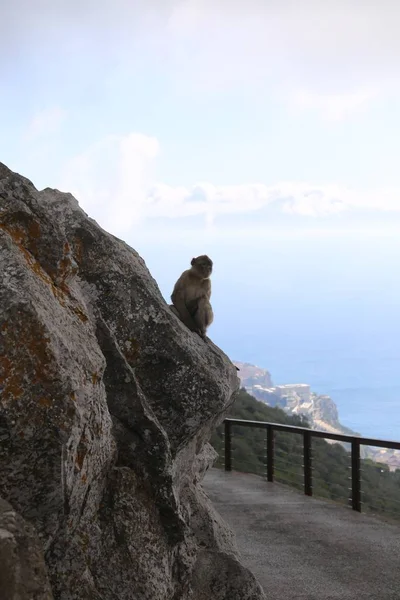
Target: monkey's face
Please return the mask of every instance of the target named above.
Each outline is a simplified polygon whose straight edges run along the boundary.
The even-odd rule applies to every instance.
[[[193,258],[191,262],[192,267],[196,272],[200,278],[205,279],[209,278],[212,273],[213,262],[207,255],[203,255],[196,258]]]

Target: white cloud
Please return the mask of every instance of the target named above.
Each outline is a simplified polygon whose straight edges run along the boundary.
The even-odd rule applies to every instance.
[[[293,101],[294,106],[301,110],[314,110],[319,113],[322,118],[329,121],[341,121],[353,113],[364,109],[377,94],[371,91],[361,91],[353,93],[341,94],[319,94],[303,90],[295,94]]]
[[[34,115],[25,133],[25,139],[31,141],[35,139],[57,133],[60,129],[67,116],[67,111],[59,107],[51,107],[42,110]]]
[[[95,144],[69,162],[65,170],[61,188],[75,195],[85,210],[107,229],[120,235],[146,220],[165,219],[169,222],[186,217],[196,217],[208,226],[212,226],[218,217],[255,213],[263,208],[268,211],[260,217],[268,220],[268,214],[297,215],[306,217],[325,218],[354,209],[400,213],[400,189],[386,189],[364,192],[336,185],[316,185],[305,182],[283,182],[270,186],[261,183],[253,184],[218,186],[208,182],[202,182],[189,187],[155,183],[151,172],[154,161],[160,151],[157,139],[137,133],[132,133],[126,136],[109,136]]]
[[[96,143],[68,162],[64,170],[63,176],[59,187],[72,193],[79,201],[82,206],[90,215],[99,220],[101,225],[114,233],[122,233],[128,230],[145,216],[146,194],[150,184],[151,165],[159,150],[159,144],[155,138],[137,133],[132,133],[126,136],[108,136]]]
[[[198,183],[190,188],[169,186],[164,184],[156,184],[149,191],[147,198],[149,203],[146,212],[149,217],[155,217],[178,218],[184,216],[206,215],[210,221],[218,214],[231,214],[254,211],[269,203],[274,199],[270,192],[270,188],[259,184],[255,184],[231,186],[216,186],[210,183]]]
[[[283,212],[290,214],[297,214],[302,216],[315,217],[325,217],[346,211],[351,205],[348,201],[348,194],[345,189],[341,189],[333,186],[315,186],[305,183],[284,183],[278,187],[277,195],[281,197],[285,198],[282,207]]]
[[[190,188],[155,185],[147,196],[145,214],[150,217],[178,218],[188,216],[207,216],[208,223],[218,216],[250,213],[266,207],[272,208],[279,213],[293,214],[312,217],[326,217],[353,209],[375,210],[386,212],[400,212],[400,189],[386,189],[364,192],[336,185],[315,185],[305,182],[284,182],[269,186],[262,184],[247,184],[231,186],[215,186],[210,183],[200,183]]]

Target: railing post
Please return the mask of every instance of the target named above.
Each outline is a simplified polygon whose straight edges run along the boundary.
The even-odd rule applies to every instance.
[[[225,432],[225,471],[232,471],[232,454],[231,425],[231,421],[224,420]]]
[[[274,431],[272,426],[268,424],[267,429],[267,480],[272,483],[274,479]]]
[[[312,496],[312,450],[311,446],[312,440],[311,432],[307,429],[303,434],[303,448],[304,470],[304,493],[309,496]]]
[[[351,468],[352,490],[352,509],[361,512],[361,471],[360,448],[360,441],[354,438],[351,445]]]

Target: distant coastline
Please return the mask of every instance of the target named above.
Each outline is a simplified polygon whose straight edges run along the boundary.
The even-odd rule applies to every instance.
[[[270,372],[255,365],[234,360],[234,364],[239,368],[238,375],[244,388],[249,393],[257,399],[271,406],[278,406],[291,415],[304,416],[312,428],[328,432],[356,436],[363,435],[345,426],[340,422],[338,409],[336,404],[328,394],[318,394],[312,391],[310,385],[306,383],[301,383],[274,385]],[[400,467],[400,451],[387,450],[373,447],[365,447],[362,456],[387,465],[392,472]]]

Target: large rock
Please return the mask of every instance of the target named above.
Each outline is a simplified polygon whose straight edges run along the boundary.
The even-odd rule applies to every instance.
[[[38,192],[31,182],[0,165],[0,493],[38,532],[50,575],[53,597],[62,600],[257,600],[265,597],[255,579],[239,562],[231,533],[215,512],[201,488],[201,479],[215,455],[206,441],[233,401],[239,383],[234,365],[215,345],[190,332],[170,311],[140,256],[123,242],[103,230],[81,210],[73,196],[48,189]]]
[[[52,600],[52,595],[47,575],[46,567],[43,559],[41,546],[33,527],[25,522],[13,509],[8,503],[0,498],[0,599],[5,600]]]

